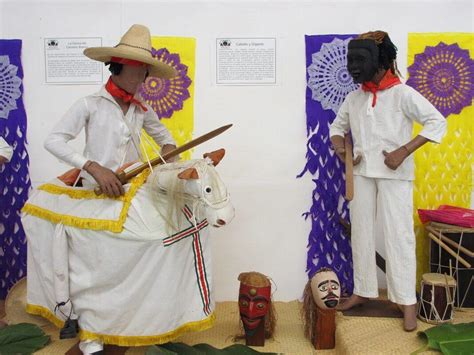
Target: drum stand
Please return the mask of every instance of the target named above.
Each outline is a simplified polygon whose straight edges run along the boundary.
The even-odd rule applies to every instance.
[[[457,290],[454,299],[454,306],[458,308],[468,307],[469,308],[474,307],[474,228],[469,228],[435,222],[430,222],[424,226],[430,239],[430,272],[451,275],[457,282]]]

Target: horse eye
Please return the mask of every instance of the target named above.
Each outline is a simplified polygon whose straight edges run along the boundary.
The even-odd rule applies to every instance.
[[[205,188],[205,192],[207,193],[211,193],[212,190],[211,187],[210,188],[209,186]]]

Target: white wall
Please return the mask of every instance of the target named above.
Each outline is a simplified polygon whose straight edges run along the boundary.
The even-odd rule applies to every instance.
[[[197,38],[195,90],[195,137],[231,121],[235,126],[223,135],[197,149],[195,157],[208,150],[225,146],[228,153],[219,170],[231,193],[237,216],[232,224],[213,233],[215,291],[217,300],[235,300],[238,287],[237,276],[242,271],[256,270],[271,276],[277,285],[275,300],[290,300],[299,298],[305,283],[306,247],[310,224],[300,217],[310,207],[313,185],[309,177],[302,179],[295,178],[305,164],[305,57],[304,34],[357,33],[378,29],[387,30],[400,50],[398,64],[402,73],[406,73],[407,32],[473,32],[473,1],[247,1],[93,1],[0,1],[0,38],[18,38],[23,40],[24,100],[28,116],[28,133],[32,180],[35,185],[61,173],[66,169],[42,148],[42,142],[52,126],[76,99],[96,91],[97,85],[44,85],[43,37],[103,37],[105,45],[114,45],[132,23],[146,24],[154,35],[188,36]],[[216,37],[277,37],[277,85],[262,87],[251,86],[237,87],[216,86],[213,82],[214,57],[213,46]]]

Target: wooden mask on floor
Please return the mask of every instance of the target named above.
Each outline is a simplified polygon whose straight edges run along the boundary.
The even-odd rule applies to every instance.
[[[340,284],[337,276],[335,272],[330,269],[322,269],[316,273],[311,280],[311,288],[313,297],[315,302],[319,308],[324,309],[333,309],[338,305],[340,297]]]
[[[264,346],[265,338],[269,338],[272,336],[275,324],[274,312],[271,300],[271,281],[264,275],[257,272],[246,272],[239,275],[238,280],[240,281],[239,298],[239,310],[241,319],[245,332],[246,345],[253,346]]]
[[[302,315],[304,326],[304,330],[306,338],[311,341],[316,349],[333,349],[335,346],[335,307],[338,305],[340,296],[340,285],[337,275],[330,268],[322,268],[307,282],[303,296],[303,304]]]

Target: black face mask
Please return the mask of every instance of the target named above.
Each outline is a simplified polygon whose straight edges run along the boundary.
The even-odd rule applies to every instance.
[[[378,53],[379,55],[378,49],[374,41],[368,40],[352,40],[349,44],[347,58],[347,68],[355,83],[364,83],[372,80],[379,68]]]

